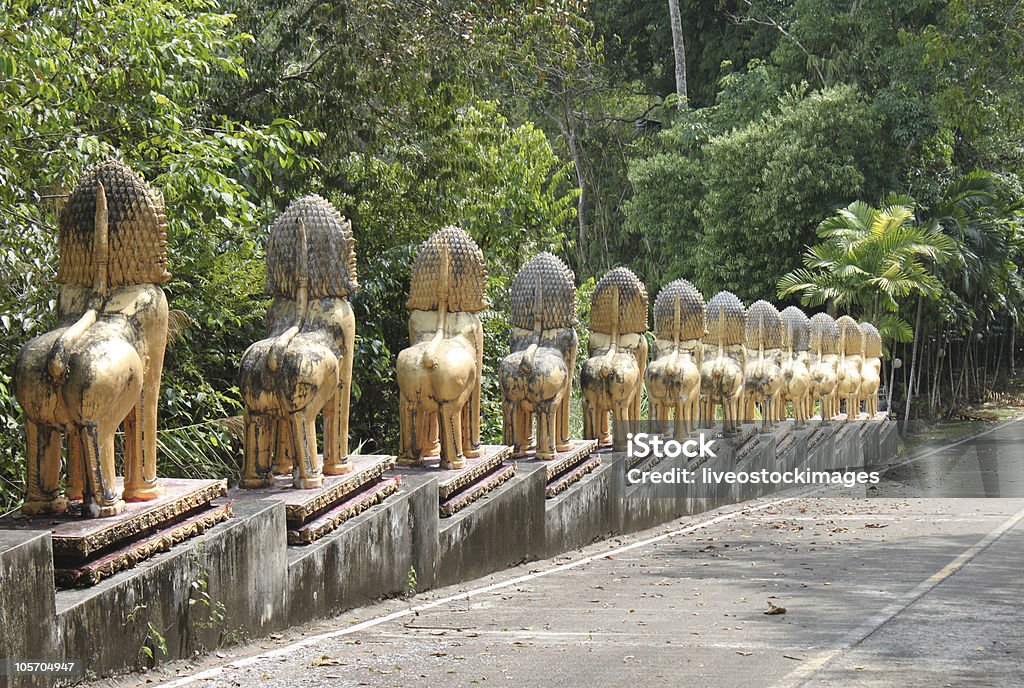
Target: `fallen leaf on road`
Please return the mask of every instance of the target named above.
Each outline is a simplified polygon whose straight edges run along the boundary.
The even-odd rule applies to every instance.
[[[750,652],[739,651],[735,652],[739,655],[744,656],[750,656],[754,653]]]
[[[768,615],[778,615],[787,613],[787,609],[784,607],[776,605],[769,600],[767,605],[769,606],[768,610],[764,611],[763,614]]]
[[[322,656],[318,658],[313,660],[312,665],[315,666],[341,666],[345,663],[338,659],[326,656]]]
[[[888,524],[870,523],[866,523],[863,528],[883,528],[888,527]]]

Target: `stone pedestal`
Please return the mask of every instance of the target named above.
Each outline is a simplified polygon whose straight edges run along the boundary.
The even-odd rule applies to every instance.
[[[451,516],[477,500],[514,476],[517,470],[516,463],[505,465],[504,461],[511,456],[512,447],[504,445],[481,445],[479,457],[466,459],[466,465],[460,469],[439,469],[439,456],[425,457],[422,466],[401,466],[399,470],[401,474],[436,477],[438,486],[439,500],[439,513],[442,518]]]
[[[579,481],[586,475],[596,469],[601,463],[600,457],[597,453],[597,440],[570,440],[571,449],[561,452],[557,452],[554,458],[549,460],[535,459],[532,451],[525,457],[518,460],[528,464],[544,465],[546,472],[546,485],[545,494],[548,499],[552,498]]]
[[[187,539],[204,532],[210,527],[230,517],[232,513],[232,501],[220,499],[227,494],[226,480],[161,479],[164,494],[153,501],[128,503],[126,512],[109,518],[81,518],[81,502],[74,503],[68,513],[30,518],[12,516],[0,521],[0,529],[50,530],[53,550],[55,584],[59,587],[87,587],[170,548]],[[117,488],[121,489],[122,480],[118,477]]]
[[[385,499],[398,490],[399,477],[387,477],[383,475],[394,466],[396,457],[388,455],[351,455],[348,460],[352,467],[349,472],[338,476],[324,476],[322,486],[314,489],[294,489],[291,475],[275,476],[273,484],[268,488],[231,490],[232,497],[240,501],[272,498],[284,501],[289,545],[303,545],[312,543],[335,529],[346,521]]]

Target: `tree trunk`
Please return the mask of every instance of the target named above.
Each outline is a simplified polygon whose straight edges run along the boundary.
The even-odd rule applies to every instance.
[[[913,394],[912,386],[914,382],[916,362],[918,347],[917,343],[922,313],[923,303],[923,297],[919,295],[911,348],[911,364],[906,386],[907,397],[905,404],[904,423],[903,430],[906,434],[909,421],[910,407]]]
[[[1009,359],[1010,369],[1010,376],[1015,377],[1015,343],[1016,323],[1016,319],[1014,316],[1011,320],[1011,328],[1010,333],[1011,337],[1010,342],[1010,355]]]
[[[688,107],[688,93],[686,73],[686,61],[679,0],[668,0],[672,33],[675,64],[675,72],[676,92],[678,99],[678,108],[682,110]]]
[[[891,417],[892,413],[893,391],[893,387],[895,383],[895,375],[896,367],[892,364],[895,359],[897,342],[893,341],[890,351],[891,352],[889,366],[889,381],[886,392],[887,392],[886,409],[887,412]]]
[[[555,123],[563,137],[571,158],[579,192],[577,199],[577,236],[578,272],[584,272],[586,267],[588,254],[587,239],[587,224],[586,209],[589,198],[587,181],[584,166],[583,153],[575,114],[570,97],[562,99],[561,112],[553,112],[544,107],[545,113],[551,121]]]

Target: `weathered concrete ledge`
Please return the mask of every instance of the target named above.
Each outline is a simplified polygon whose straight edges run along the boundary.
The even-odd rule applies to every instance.
[[[118,573],[89,589],[53,590],[53,545],[46,530],[0,531],[0,660],[81,660],[92,675],[108,675],[258,637],[316,618],[327,617],[374,600],[469,580],[522,562],[552,556],[610,536],[645,529],[667,521],[768,494],[774,485],[705,483],[672,487],[628,483],[625,456],[604,452],[600,465],[555,497],[546,499],[547,469],[542,463],[520,463],[514,477],[449,518],[440,519],[438,479],[428,473],[403,474],[400,491],[308,546],[288,546],[285,503],[274,497],[236,502],[234,517],[130,570]],[[884,463],[896,455],[898,441],[892,421],[862,421],[824,426],[814,420],[800,431],[785,423],[775,433],[743,435],[739,444],[719,440],[717,457],[695,460],[667,459],[657,464],[658,470],[707,468],[715,471],[844,470]],[[54,676],[1,678],[0,685],[51,686]]]

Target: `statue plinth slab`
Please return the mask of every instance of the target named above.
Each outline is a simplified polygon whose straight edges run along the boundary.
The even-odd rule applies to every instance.
[[[735,456],[737,461],[741,460],[750,454],[760,444],[760,437],[757,424],[753,421],[747,423],[743,423],[739,433],[733,438],[733,444],[736,448]]]
[[[291,474],[274,476],[272,484],[264,488],[231,490],[232,497],[238,500],[275,498],[284,501],[289,544],[309,544],[329,533],[346,521],[385,499],[398,489],[399,479],[383,475],[395,466],[396,457],[389,455],[350,455],[347,459],[352,468],[342,475],[324,476],[322,486],[311,489],[295,489]]]
[[[536,459],[531,451],[523,460],[528,463],[544,463],[546,470],[546,498],[552,498],[577,482],[600,465],[601,461],[597,453],[598,445],[597,440],[570,440],[570,449],[556,453],[553,459]]]
[[[131,567],[230,517],[232,512],[231,502],[217,499],[227,495],[226,480],[161,479],[163,494],[156,499],[144,502],[129,502],[124,513],[109,518],[93,519],[81,517],[81,502],[75,502],[66,513],[29,518],[17,514],[0,520],[0,529],[50,529],[54,556],[55,578],[58,586],[65,587],[94,585],[104,578]],[[122,488],[122,480],[117,478],[117,490]]]
[[[776,425],[776,432],[774,433],[776,444],[776,453],[781,456],[796,440],[798,436],[797,431],[793,423],[784,420]]]
[[[380,503],[399,489],[400,477],[384,478],[378,478],[364,483],[353,491],[346,493],[340,502],[308,520],[297,528],[288,528],[288,545],[303,545],[312,543],[339,527],[344,522],[358,515],[373,506]]]
[[[504,464],[505,460],[511,457],[513,447],[504,445],[480,445],[480,456],[472,458],[467,458],[465,467],[458,469],[439,469],[440,456],[426,456],[420,466],[401,466],[401,474],[435,476],[438,481],[440,517],[448,517],[456,513],[513,477],[517,471],[517,464]]]
[[[158,530],[127,545],[80,564],[70,563],[66,566],[55,565],[54,574],[56,586],[62,588],[89,587],[114,574],[133,567],[157,554],[168,551],[175,545],[203,533],[208,529],[232,516],[232,502],[218,500],[195,513]]]

